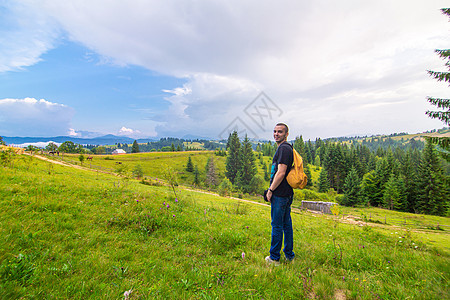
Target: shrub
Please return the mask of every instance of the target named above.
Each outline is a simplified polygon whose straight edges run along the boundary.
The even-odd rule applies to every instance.
[[[258,194],[263,194],[264,192],[264,188],[265,182],[263,177],[259,175],[257,175],[253,177],[250,183],[250,188],[251,192]]]
[[[230,195],[231,192],[233,188],[231,181],[227,178],[224,178],[222,182],[220,184],[218,188],[218,191],[221,196],[226,196]]]
[[[143,176],[143,170],[141,165],[139,164],[135,166],[132,172],[132,175],[138,179],[142,178]]]

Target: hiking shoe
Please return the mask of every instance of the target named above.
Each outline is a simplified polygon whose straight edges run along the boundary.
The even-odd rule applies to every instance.
[[[265,259],[265,260],[268,264],[272,264],[276,266],[279,266],[280,264],[280,262],[276,260],[273,260],[269,257],[271,256],[267,256]]]
[[[295,257],[291,259],[286,258],[286,262],[288,263],[292,263],[295,259]]]

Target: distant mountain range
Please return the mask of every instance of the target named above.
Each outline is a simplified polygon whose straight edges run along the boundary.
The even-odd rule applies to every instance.
[[[116,143],[127,144],[132,144],[136,139],[138,143],[156,142],[160,139],[145,138],[137,139],[124,136],[119,136],[110,134],[101,136],[96,136],[96,133],[87,132],[83,132],[84,137],[67,136],[45,137],[8,137],[4,136],[2,137],[6,144],[11,145],[11,144],[25,147],[31,144],[40,147],[45,147],[50,142],[54,142],[60,144],[66,141],[71,141],[76,144],[88,145],[115,145]],[[421,133],[412,134],[404,133],[397,133],[389,135],[379,135],[365,136],[365,138],[378,137],[390,137],[394,139],[404,138],[408,139],[415,138],[419,138],[425,136],[429,136],[450,137],[450,127],[444,127],[444,128]],[[210,141],[215,139],[192,135],[186,135],[181,139],[188,140],[205,140]],[[343,140],[364,139],[364,137],[348,136],[349,137],[328,138],[334,140]],[[262,142],[268,142],[263,140],[254,140],[253,143]]]
[[[24,144],[47,143],[49,142],[62,143],[66,141],[71,141],[77,144],[105,145],[113,145],[117,143],[126,143],[130,144],[137,140],[138,143],[144,143],[151,142],[157,140],[148,138],[146,139],[136,139],[128,137],[124,136],[118,136],[110,134],[106,135],[92,138],[79,138],[71,136],[42,137],[7,137],[3,136],[3,140],[8,144],[20,145]]]

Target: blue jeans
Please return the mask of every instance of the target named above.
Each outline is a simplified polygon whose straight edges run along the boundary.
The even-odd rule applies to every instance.
[[[280,251],[282,246],[283,238],[284,233],[284,247],[283,252],[285,253],[286,259],[291,260],[295,257],[293,250],[293,231],[291,215],[290,216],[291,209],[291,205],[293,200],[293,196],[287,197],[279,197],[273,195],[271,199],[271,218],[272,232],[270,252],[270,258],[273,260],[280,260]]]

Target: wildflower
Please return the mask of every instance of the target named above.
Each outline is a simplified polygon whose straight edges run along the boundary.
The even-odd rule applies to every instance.
[[[345,276],[344,275],[342,279],[345,280]]]
[[[245,252],[241,252],[243,253],[241,255],[243,260],[245,257]]]
[[[169,208],[170,207],[168,203],[166,207]]]
[[[175,202],[178,202],[178,200],[179,199],[175,198]]]
[[[247,229],[250,227],[246,226],[246,230]]]
[[[124,292],[124,296],[125,300],[128,300],[133,290],[131,289],[129,290]]]
[[[175,215],[172,216],[175,217]]]

